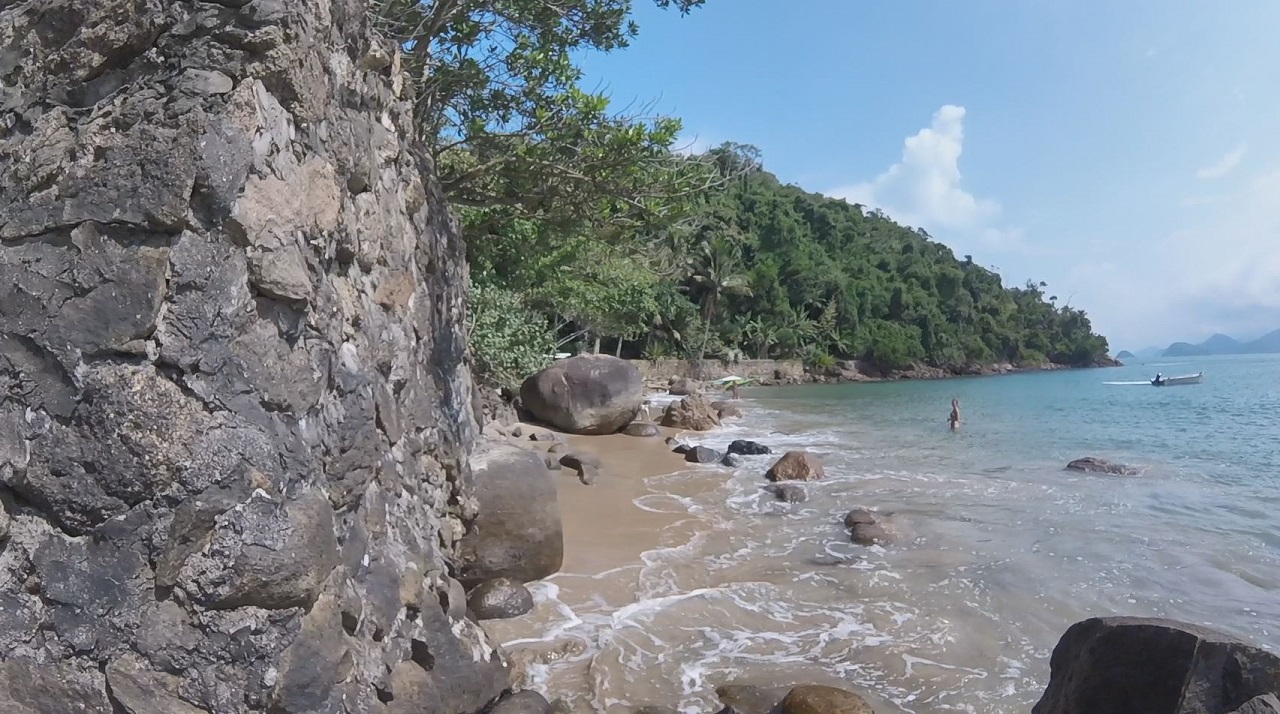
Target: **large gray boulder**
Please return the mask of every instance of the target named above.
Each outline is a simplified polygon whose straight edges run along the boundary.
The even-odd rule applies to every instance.
[[[1059,641],[1052,654],[1050,680],[1044,694],[1033,709],[1033,714],[1233,714],[1257,697],[1280,691],[1280,657],[1221,633],[1203,627],[1164,619],[1114,617],[1088,619],[1072,625]]]
[[[523,583],[541,579],[558,571],[562,563],[564,547],[561,520],[555,481],[538,454],[509,445],[490,444],[473,456],[471,463],[479,512],[469,531],[461,538],[457,578],[468,587],[490,580],[509,578]]]
[[[569,433],[592,435],[617,433],[635,419],[644,400],[644,385],[639,368],[625,360],[605,355],[580,355],[559,361],[526,379],[522,386],[520,395],[524,406],[540,421]]]

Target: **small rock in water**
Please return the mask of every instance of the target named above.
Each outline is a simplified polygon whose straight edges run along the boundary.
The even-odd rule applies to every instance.
[[[672,452],[679,455],[683,455],[689,452],[692,447],[690,445],[682,443],[678,443],[673,446]]]
[[[834,687],[815,685],[805,685],[793,688],[782,701],[779,708],[779,714],[875,714],[869,704],[859,695]]]
[[[725,405],[717,410],[717,416],[721,419],[742,417],[742,412],[736,405]]]
[[[769,470],[766,474],[767,478],[773,482],[792,480],[813,480],[825,478],[825,471],[822,463],[815,455],[802,451],[789,451],[780,458]]]
[[[1094,457],[1085,457],[1071,462],[1065,467],[1069,470],[1094,473],[1103,473],[1115,475],[1136,475],[1140,473],[1139,469],[1126,465],[1113,463],[1106,460]]]
[[[727,450],[729,454],[750,455],[763,455],[773,453],[769,447],[754,441],[746,440],[735,440],[729,446]]]
[[[740,467],[743,463],[742,458],[738,455],[730,453],[725,455],[721,463],[726,467],[735,468]]]
[[[788,503],[800,503],[807,501],[807,493],[805,489],[799,485],[788,483],[772,485],[769,489],[775,496],[779,500]]]
[[[528,437],[530,441],[553,442],[560,442],[560,437],[552,432],[537,432],[531,433]]]
[[[669,382],[668,393],[674,396],[687,396],[699,393],[703,390],[703,385],[698,381],[687,378],[674,378]]]
[[[660,433],[659,429],[656,424],[645,422],[633,422],[624,429],[623,433],[628,436],[645,438],[650,437],[657,437]]]
[[[791,688],[785,687],[763,687],[741,684],[727,684],[716,688],[716,694],[720,701],[735,714],[771,714],[788,693]]]
[[[864,546],[868,546],[886,543],[889,541],[889,535],[885,528],[876,523],[855,523],[851,528],[851,541],[856,544]]]
[[[844,523],[845,527],[852,528],[856,525],[863,524],[875,524],[877,520],[872,512],[866,509],[858,508],[848,512],[844,519]]]
[[[559,454],[567,451],[568,447],[565,443],[561,442],[556,442],[551,444],[547,451],[550,454]]]
[[[548,470],[559,471],[557,470],[562,470],[563,466],[556,455],[552,454],[547,454],[544,458],[544,462]]]
[[[584,465],[579,470],[579,481],[585,485],[592,485],[596,483],[598,479],[598,470],[592,466]]]
[[[512,429],[509,433],[512,437],[519,438],[524,436],[524,428],[518,425]]]
[[[468,596],[468,607],[478,620],[506,619],[526,614],[534,608],[533,596],[524,585],[516,580],[508,578],[498,578],[478,584]]]
[[[524,690],[510,695],[502,699],[489,710],[489,714],[552,714],[554,708],[541,694],[532,690]]]
[[[722,456],[718,451],[704,446],[694,446],[685,453],[685,459],[687,462],[703,464],[715,463],[721,460]]]

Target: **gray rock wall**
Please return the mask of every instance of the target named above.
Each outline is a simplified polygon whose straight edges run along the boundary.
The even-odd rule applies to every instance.
[[[0,0],[0,502],[0,712],[460,712],[477,710],[506,686],[505,666],[475,625],[462,618],[465,597],[446,565],[475,509],[466,458],[475,428],[462,332],[464,253],[425,158],[416,149],[394,46],[372,41],[364,0]]]

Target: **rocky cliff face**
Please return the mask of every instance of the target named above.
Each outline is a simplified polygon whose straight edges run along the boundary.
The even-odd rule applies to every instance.
[[[474,712],[506,687],[505,668],[481,632],[463,616],[466,602],[447,565],[474,508],[465,456],[475,428],[460,325],[465,279],[462,247],[423,156],[416,150],[394,46],[372,40],[364,0],[0,0],[0,590],[0,710],[8,712]]]

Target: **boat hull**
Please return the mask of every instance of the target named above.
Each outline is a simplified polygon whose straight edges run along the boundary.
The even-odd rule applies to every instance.
[[[1160,382],[1152,381],[1152,386],[1176,386],[1202,383],[1203,373],[1199,373],[1194,375],[1188,375],[1166,378]]]

